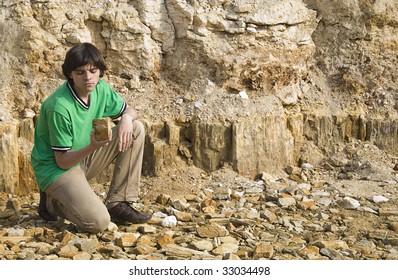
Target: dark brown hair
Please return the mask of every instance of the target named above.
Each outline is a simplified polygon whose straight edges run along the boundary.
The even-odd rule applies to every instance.
[[[73,84],[73,80],[70,75],[72,71],[79,67],[84,66],[88,64],[94,65],[96,67],[100,70],[100,77],[103,77],[104,73],[107,68],[105,64],[104,60],[99,50],[93,45],[89,43],[82,43],[74,46],[67,52],[65,58],[64,62],[62,66],[62,70],[64,75],[71,84]]]

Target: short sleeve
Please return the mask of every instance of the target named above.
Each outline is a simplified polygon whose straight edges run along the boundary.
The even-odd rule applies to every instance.
[[[106,93],[106,104],[104,113],[104,117],[109,117],[114,119],[120,117],[123,113],[126,108],[127,104],[126,103],[121,96],[117,93],[107,84],[103,81],[104,90]]]
[[[52,150],[59,151],[66,151],[71,149],[73,141],[73,134],[71,122],[63,115],[57,112],[49,112],[48,120],[50,143]]]

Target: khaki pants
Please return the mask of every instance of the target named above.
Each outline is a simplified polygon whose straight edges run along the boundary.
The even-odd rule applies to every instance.
[[[104,230],[108,227],[110,220],[109,214],[105,205],[113,202],[124,201],[133,202],[137,200],[139,193],[139,186],[141,175],[145,136],[144,126],[141,122],[137,120],[133,122],[134,127],[133,134],[133,143],[127,151],[123,152],[119,152],[118,148],[117,131],[117,126],[112,129],[113,138],[107,145],[97,150],[81,162],[80,166],[72,168],[58,178],[46,189],[47,199],[47,209],[50,214],[66,219],[70,221],[79,227],[90,232],[99,232]],[[96,176],[114,161],[115,163],[113,176],[106,200],[105,204],[100,200],[87,181]]]

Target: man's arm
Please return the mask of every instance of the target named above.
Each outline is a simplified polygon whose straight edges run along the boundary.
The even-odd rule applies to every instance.
[[[100,141],[95,140],[94,133],[93,131],[90,136],[90,144],[78,150],[58,151],[54,151],[56,162],[59,168],[63,169],[67,169],[71,168],[76,165],[97,149],[107,144],[111,139]]]

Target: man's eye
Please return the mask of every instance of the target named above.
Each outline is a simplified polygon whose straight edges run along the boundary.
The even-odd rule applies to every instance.
[[[98,68],[93,68],[95,69],[90,69],[91,74],[92,73],[96,73],[98,70]]]

